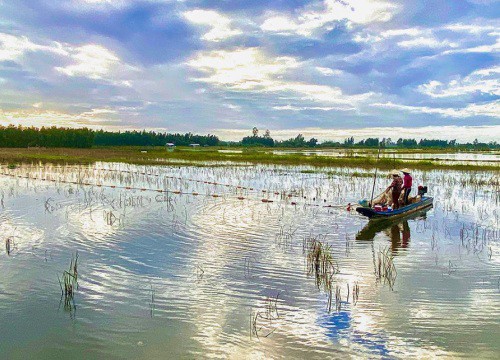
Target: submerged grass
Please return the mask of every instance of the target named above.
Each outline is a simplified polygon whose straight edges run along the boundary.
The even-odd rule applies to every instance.
[[[388,284],[392,291],[394,286],[397,275],[396,268],[394,264],[394,256],[391,252],[389,248],[379,250],[378,257],[376,263],[375,270],[375,274],[377,281],[383,281]]]
[[[64,309],[70,311],[74,310],[74,296],[75,292],[78,288],[78,252],[76,252],[76,256],[72,257],[68,271],[64,271],[62,276],[62,280],[58,277],[59,282],[61,290],[61,300],[64,296]]]
[[[265,301],[265,305],[263,310],[252,311],[250,314],[250,339],[253,335],[257,338],[263,337],[267,337],[276,331],[280,327],[276,322],[282,318],[278,310],[278,305],[280,293],[279,291],[274,297],[267,297]]]
[[[105,147],[87,149],[53,148],[48,149],[44,148],[29,149],[21,148],[0,148],[0,162],[12,164],[18,162],[66,163],[79,164],[90,164],[98,161],[107,162],[121,162],[145,165],[152,164],[166,164],[208,166],[202,162],[224,163],[222,162],[261,164],[294,165],[302,165],[318,167],[329,167],[340,166],[349,167],[390,169],[402,167],[409,167],[422,170],[433,169],[476,170],[498,170],[498,166],[475,164],[444,164],[437,161],[426,160],[412,161],[384,158],[378,160],[370,152],[363,156],[332,157],[328,156],[305,155],[301,153],[294,153],[278,155],[273,153],[270,149],[242,149],[241,153],[229,153],[219,152],[219,148],[204,148],[198,149],[178,148],[173,151],[167,151],[162,147],[152,147],[143,152],[144,148],[138,147]]]
[[[352,292],[349,283],[346,284],[346,295],[343,300],[340,282],[334,277],[340,273],[339,265],[334,260],[332,252],[332,246],[320,241],[325,239],[320,235],[316,237],[305,237],[303,241],[303,251],[306,255],[307,259],[307,263],[308,275],[314,275],[317,287],[325,292],[327,296],[327,301],[326,308],[329,314],[333,309],[339,313],[343,305],[349,302],[350,297],[352,297],[352,304],[356,305],[359,298],[359,286],[356,281],[352,287]]]
[[[334,276],[339,273],[339,269],[334,260],[331,246],[320,241],[321,236],[317,236],[319,238],[309,237],[304,238],[303,243],[303,251],[306,255],[307,259],[307,263],[308,275],[313,275],[315,278],[316,286],[321,289],[328,295],[327,309],[330,313],[332,308],[333,290]],[[335,309],[339,312],[341,304],[341,299],[339,286],[338,284],[335,293]]]

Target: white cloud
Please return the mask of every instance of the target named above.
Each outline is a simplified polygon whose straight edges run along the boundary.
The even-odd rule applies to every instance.
[[[431,81],[418,87],[419,91],[429,96],[436,98],[454,97],[459,96],[476,93],[482,93],[500,96],[500,66],[477,70],[462,79],[450,81],[448,84],[444,84],[438,81]]]
[[[452,24],[444,26],[443,29],[452,30],[450,31],[459,32],[465,32],[473,34],[481,34],[485,32],[489,32],[497,30],[498,26],[488,25],[468,24],[458,23],[454,23],[456,24]]]
[[[116,117],[116,111],[104,108],[96,108],[81,113],[73,114],[55,110],[44,110],[36,109],[18,110],[13,110],[5,111],[0,108],[0,124],[5,126],[12,125],[32,126],[39,127],[43,126],[86,127],[100,128],[104,124],[110,124],[118,121]]]
[[[375,22],[386,22],[390,20],[397,9],[397,6],[387,1],[375,0],[340,1],[336,0],[324,0],[319,8],[315,6],[308,7],[302,11],[294,18],[273,13],[262,23],[261,28],[264,31],[286,34],[294,33],[305,36],[309,36],[318,30],[330,27],[333,22],[346,20],[351,23],[358,24],[365,24]]]
[[[296,82],[278,82],[273,85],[268,87],[265,91],[274,92],[286,92],[297,93],[300,97],[298,99],[319,102],[326,104],[341,104],[353,106],[353,105],[358,104],[367,100],[375,94],[371,93],[366,93],[351,95],[344,94],[340,88],[323,85],[319,85]]]
[[[228,109],[233,110],[239,112],[241,111],[241,106],[229,103],[225,103],[223,104],[222,105],[222,106]]]
[[[488,116],[498,118],[500,119],[500,100],[481,104],[470,104],[464,109],[466,113],[471,114],[468,116]]]
[[[68,47],[69,56],[73,63],[63,67],[55,67],[56,71],[70,77],[83,77],[95,80],[102,80],[117,86],[128,87],[132,87],[132,83],[128,77],[131,76],[131,73],[139,71],[139,69],[125,63],[116,55],[113,52],[102,46],[97,44],[88,44],[74,48]]]
[[[300,26],[292,19],[288,17],[282,16],[272,16],[264,21],[260,28],[264,31],[272,32],[281,33],[285,34],[298,33],[302,35],[308,35],[311,33],[311,29],[300,29]]]
[[[0,33],[0,61],[15,61],[29,68],[28,62],[26,58],[28,54],[38,52],[47,52],[58,56],[57,61],[64,61],[71,60],[72,64],[66,66],[54,67],[55,70],[67,76],[74,77],[79,76],[94,79],[102,79],[119,86],[131,87],[131,81],[124,79],[126,73],[139,70],[129,65],[125,64],[112,52],[101,45],[93,44],[88,44],[78,47],[67,44],[63,44],[56,42],[52,42],[48,45],[43,45],[32,41],[25,36],[18,36],[4,33]],[[32,67],[31,71],[39,73],[40,69]]]
[[[500,33],[495,30],[499,27],[490,21],[485,21],[485,24],[463,24],[461,23],[449,24],[431,28],[420,28],[422,27],[391,29],[375,33],[363,30],[356,33],[353,38],[355,42],[373,44],[385,42],[386,46],[382,46],[378,47],[378,51],[387,51],[387,47],[392,45],[391,40],[396,38],[398,46],[406,49],[419,48],[430,48],[434,49],[443,48],[452,48],[441,53],[444,54],[482,52],[488,53],[499,51],[500,43],[483,45],[484,41],[488,41],[488,37],[499,37]],[[442,37],[448,31],[455,33],[450,35],[455,40],[452,41]],[[480,45],[470,45],[472,44],[482,44]]]
[[[479,104],[470,104],[462,108],[435,108],[424,106],[412,106],[397,104],[391,102],[381,103],[375,103],[370,106],[382,108],[406,111],[412,113],[434,114],[446,117],[461,118],[465,118],[477,116],[482,116],[500,118],[500,100]]]
[[[500,52],[500,39],[499,37],[500,33],[492,33],[488,35],[495,35],[497,38],[495,43],[493,44],[482,45],[470,47],[460,48],[462,49],[450,50],[446,51],[442,54],[468,53],[496,53]]]
[[[54,42],[51,46],[37,44],[31,41],[26,36],[17,36],[0,32],[0,61],[16,61],[21,60],[26,53],[39,51],[50,52],[60,55],[67,55],[67,52],[63,48],[61,44]]]
[[[76,48],[71,56],[75,63],[73,65],[69,65],[65,67],[56,67],[56,70],[68,76],[81,76],[93,79],[100,79],[108,74],[112,69],[120,63],[120,60],[117,56],[107,49],[99,45],[91,44],[90,45],[86,45]]]
[[[230,90],[265,93],[279,93],[294,94],[297,100],[321,102],[327,104],[341,104],[352,105],[366,100],[374,94],[370,93],[348,95],[344,94],[340,88],[323,85],[312,84],[296,81],[290,81],[286,80],[287,73],[292,70],[297,70],[302,64],[292,57],[269,57],[260,48],[249,48],[230,51],[215,51],[201,52],[187,64],[208,76],[192,79],[192,80],[211,84],[217,87]]]
[[[220,41],[243,33],[239,30],[231,28],[231,20],[227,17],[215,11],[198,9],[197,10],[186,11],[183,14],[186,19],[191,22],[198,25],[207,26],[211,28],[210,30],[202,36],[202,40],[213,41]]]
[[[202,52],[188,62],[188,65],[198,70],[208,74],[208,77],[197,79],[200,81],[237,90],[255,89],[261,87],[266,87],[272,84],[275,77],[299,66],[299,62],[291,57],[268,58],[260,48],[245,48],[231,51],[226,50]]]
[[[316,70],[322,74],[326,76],[342,75],[343,73],[341,70],[328,68],[329,67],[316,67]]]
[[[401,41],[396,44],[399,46],[405,48],[413,48],[426,47],[433,48],[450,47],[455,48],[460,46],[456,43],[445,40],[440,41],[432,37],[418,37],[413,39]]]
[[[80,113],[82,114],[77,115],[82,118],[93,118],[101,116],[104,114],[116,114],[117,112],[118,111],[106,108],[94,108],[89,111],[85,112]]]
[[[404,29],[395,29],[387,30],[382,32],[381,35],[384,38],[388,38],[402,36],[408,36],[413,37],[420,36],[429,32],[429,30],[425,30],[418,28],[406,28]]]
[[[461,47],[457,49],[449,50],[443,52],[442,54],[444,55],[462,53],[496,53],[500,52],[500,32],[496,31],[488,31],[492,29],[488,26],[466,25],[451,25],[447,27],[448,29],[452,28],[456,31],[464,31],[472,34],[477,43],[477,40],[484,44],[473,46],[469,45]],[[496,38],[494,43],[485,44],[483,43],[491,39],[489,38]]]
[[[310,110],[327,111],[333,111],[331,110],[340,111],[351,111],[356,109],[352,107],[332,107],[310,106],[306,106],[298,107],[300,106],[295,106],[288,104],[290,105],[280,106],[274,106],[273,108],[274,110],[283,111],[290,111],[297,112]]]
[[[357,42],[372,44],[380,42],[397,37],[415,37],[419,36],[424,37],[432,37],[432,32],[430,29],[412,28],[407,28],[403,29],[394,29],[382,31],[375,34],[365,31],[361,31],[357,33],[353,36],[353,40]]]

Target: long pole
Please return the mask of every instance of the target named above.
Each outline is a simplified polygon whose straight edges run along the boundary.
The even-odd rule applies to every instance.
[[[376,167],[374,177],[372,190],[370,202],[369,204],[371,208],[372,206],[372,204],[374,193],[375,184],[377,176],[378,168],[379,167]],[[381,148],[379,144],[379,146],[377,158],[377,164],[378,166],[378,162],[380,155]]]

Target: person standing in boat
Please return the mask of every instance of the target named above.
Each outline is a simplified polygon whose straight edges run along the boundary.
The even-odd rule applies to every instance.
[[[404,194],[403,201],[404,205],[408,205],[408,198],[411,191],[412,185],[412,178],[410,174],[410,170],[407,168],[405,168],[400,171],[404,174],[403,181],[403,188]]]
[[[399,176],[399,172],[397,170],[393,170],[391,173],[393,180],[392,182],[386,190],[386,192],[392,189],[392,196],[393,208],[394,210],[399,208],[399,198],[401,194],[403,183],[403,179]]]

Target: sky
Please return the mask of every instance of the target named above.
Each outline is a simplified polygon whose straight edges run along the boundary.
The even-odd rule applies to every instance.
[[[288,138],[299,133],[325,140],[338,140],[351,135],[361,139],[371,136],[396,138],[405,137],[500,141],[500,1],[496,0],[272,0],[0,0],[0,125],[92,127],[111,130],[146,129],[174,132],[212,133],[231,141],[250,134],[253,127],[269,130],[274,138]]]

